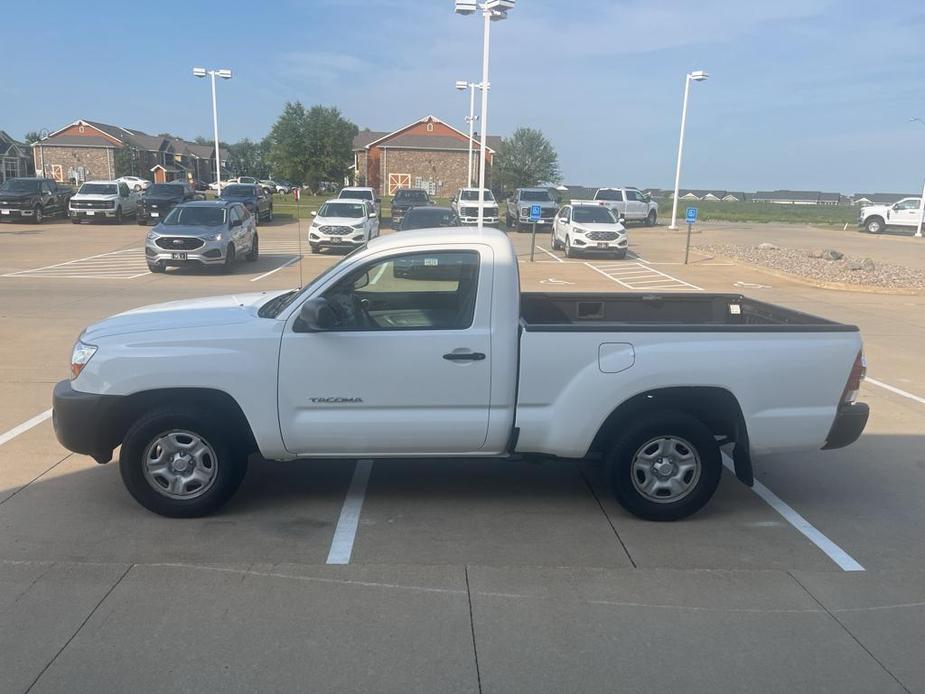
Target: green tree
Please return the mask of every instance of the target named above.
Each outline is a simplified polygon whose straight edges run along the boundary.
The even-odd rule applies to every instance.
[[[30,145],[40,140],[41,138],[38,131],[30,131],[25,134],[24,138],[24,142],[26,145]]]
[[[237,143],[228,146],[229,154],[229,168],[238,175],[247,175],[259,178],[267,178],[269,167],[266,160],[263,142],[254,142],[246,137]]]
[[[352,141],[358,130],[357,126],[343,117],[337,108],[317,105],[307,109],[299,102],[289,102],[286,106],[264,142],[264,150],[274,176],[290,180],[295,183],[305,183],[315,189],[321,181],[339,181],[343,179],[352,161]]]
[[[492,178],[494,187],[510,191],[515,188],[536,186],[541,183],[558,183],[561,179],[557,154],[551,143],[539,130],[522,127],[514,131],[511,137],[503,140],[496,153],[493,167]]]
[[[140,168],[141,156],[137,148],[126,146],[120,148],[116,148],[113,153],[115,178],[130,175],[136,176],[140,175],[138,169]]]
[[[206,137],[201,135],[197,135],[194,139],[193,142],[198,145],[210,145],[213,141]]]

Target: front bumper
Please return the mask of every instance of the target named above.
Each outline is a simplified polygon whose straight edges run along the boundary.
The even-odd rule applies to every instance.
[[[857,403],[840,406],[826,440],[823,450],[829,450],[841,448],[850,445],[859,438],[865,427],[869,417],[869,406],[865,403]]]
[[[478,223],[478,216],[460,216],[459,218],[461,225],[473,225]],[[489,225],[498,225],[500,217],[495,213],[494,215],[487,215],[483,217],[483,223]]]
[[[172,208],[149,210],[138,206],[137,211],[136,218],[139,224],[146,224],[150,222],[157,223],[163,220],[169,213]]]
[[[71,219],[90,219],[109,218],[111,219],[116,217],[116,209],[101,208],[87,209],[83,208],[77,209],[71,208],[69,211],[69,215]]]
[[[365,233],[361,232],[349,235],[328,235],[315,230],[311,230],[308,235],[308,241],[311,247],[344,248],[354,248],[362,245],[368,241]]]
[[[601,253],[626,252],[628,245],[628,241],[626,237],[619,239],[607,241],[602,241],[587,239],[579,236],[571,239],[572,247],[576,250],[589,253],[596,252]]]
[[[179,248],[175,250],[160,248],[153,240],[147,239],[145,245],[145,256],[148,264],[159,264],[165,266],[185,266],[190,264],[211,265],[224,265],[227,240],[205,240],[202,246],[191,250],[184,250]]]
[[[5,207],[0,209],[0,221],[21,218],[33,218],[34,212],[32,208],[11,208]]]
[[[111,461],[114,448],[120,444],[120,418],[124,397],[86,393],[74,390],[70,381],[65,380],[56,384],[53,393],[53,425],[56,436],[61,445],[76,453],[92,456],[99,464]]]

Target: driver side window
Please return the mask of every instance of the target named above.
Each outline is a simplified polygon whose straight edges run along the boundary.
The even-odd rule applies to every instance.
[[[423,252],[394,256],[368,265],[339,282],[324,294],[339,322],[335,330],[344,331],[447,330],[463,330],[472,325],[476,300],[480,255],[475,251]]]

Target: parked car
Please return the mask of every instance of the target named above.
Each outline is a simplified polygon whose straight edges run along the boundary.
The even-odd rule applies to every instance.
[[[858,218],[858,226],[869,233],[877,234],[889,228],[915,230],[921,225],[920,206],[921,198],[915,197],[903,198],[892,205],[874,205],[862,207],[859,211]]]
[[[313,253],[318,253],[327,248],[351,249],[361,246],[379,235],[379,218],[371,203],[367,200],[345,199],[338,198],[326,201],[317,212],[312,213],[313,219],[308,234],[308,242]]]
[[[551,225],[554,217],[558,211],[558,206],[547,188],[519,188],[506,202],[506,225],[510,228],[515,228],[519,231],[529,230],[531,224],[530,215],[532,206],[540,205],[540,218],[537,222],[538,227]]]
[[[91,181],[83,183],[76,194],[71,197],[69,203],[69,215],[73,224],[79,224],[82,220],[90,221],[109,219],[121,224],[126,217],[133,216],[137,213],[138,194],[131,191],[125,181],[112,180],[114,181]]]
[[[442,207],[413,207],[403,218],[400,227],[400,231],[406,231],[419,229],[461,226],[459,218],[452,208]]]
[[[276,180],[275,183],[276,187],[274,192],[285,194],[291,193],[294,189],[298,187],[288,181],[284,180]]]
[[[150,221],[156,223],[165,218],[172,208],[180,203],[193,200],[196,194],[188,184],[180,182],[154,184],[148,188],[138,200],[136,220],[139,225],[147,225]]]
[[[208,189],[214,192],[219,193],[223,187],[233,182],[233,181],[222,180],[221,182],[214,181],[208,184]]]
[[[148,232],[145,245],[145,253],[148,266],[152,272],[164,272],[168,266],[190,266],[218,267],[225,272],[229,272],[235,262],[242,259],[253,262],[257,260],[259,253],[259,241],[256,228],[255,218],[242,203],[230,201],[194,201],[177,205],[156,225]]]
[[[592,200],[611,209],[617,218],[621,217],[627,221],[642,221],[648,226],[653,226],[657,223],[658,205],[649,195],[635,188],[623,187],[621,188],[601,188],[596,191]]]
[[[610,209],[592,202],[585,203],[574,202],[562,207],[553,221],[551,233],[551,245],[554,250],[564,249],[567,257],[574,257],[580,253],[591,254],[611,254],[621,259],[626,256],[628,243],[625,226],[616,218]]]
[[[426,190],[417,188],[403,188],[395,191],[391,203],[391,216],[392,228],[398,229],[405,214],[414,207],[434,205],[434,203],[429,194]]]
[[[240,183],[229,185],[223,188],[219,197],[223,200],[241,202],[254,216],[255,224],[259,225],[261,220],[272,221],[273,217],[273,203],[272,194],[268,194],[259,184],[247,184]]]
[[[365,200],[372,203],[377,216],[381,216],[381,210],[380,206],[381,200],[375,193],[374,189],[370,187],[346,187],[340,190],[338,197],[342,199],[356,199]]]
[[[478,220],[478,213],[480,205],[478,188],[459,188],[451,202],[451,206],[458,216],[462,224],[476,224]],[[489,225],[497,225],[500,219],[498,205],[491,190],[484,189],[483,223]]]
[[[9,178],[0,185],[0,221],[19,219],[27,219],[40,224],[45,218],[57,215],[68,216],[68,201],[73,193],[71,189],[57,184],[54,180],[36,177]]]
[[[191,185],[194,190],[198,192],[204,192],[210,190],[209,184],[201,179],[194,179],[191,181]]]
[[[53,420],[58,440],[68,449],[106,463],[120,444],[120,475],[129,492],[143,506],[164,516],[189,517],[213,513],[237,491],[252,452],[267,460],[390,458],[447,458],[550,457],[601,460],[616,501],[638,517],[662,521],[685,518],[707,504],[723,474],[722,448],[731,455],[738,478],[752,484],[751,455],[840,448],[856,440],[866,425],[869,407],[855,401],[865,372],[859,329],[734,294],[520,293],[517,256],[509,237],[497,230],[442,229],[379,237],[324,272],[302,289],[177,301],[120,313],[85,328],[74,347],[68,379],[54,387]]]
[[[271,195],[275,193],[277,186],[275,182],[271,180],[259,180],[258,183],[267,194]]]
[[[115,179],[118,182],[125,183],[131,191],[137,192],[145,190],[152,185],[152,182],[146,179],[134,176],[125,176]]]

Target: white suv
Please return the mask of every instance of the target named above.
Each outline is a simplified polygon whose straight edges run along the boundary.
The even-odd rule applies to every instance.
[[[595,202],[577,203],[573,202],[563,207],[554,218],[552,226],[551,244],[554,250],[564,249],[567,257],[574,257],[579,253],[602,254],[612,254],[619,259],[626,256],[628,244],[625,227],[615,216],[612,210]]]
[[[326,201],[317,212],[311,212],[314,218],[308,233],[308,242],[313,253],[318,253],[325,248],[333,248],[352,249],[360,246],[379,235],[379,221],[377,213],[369,201],[353,199],[338,198]]]

